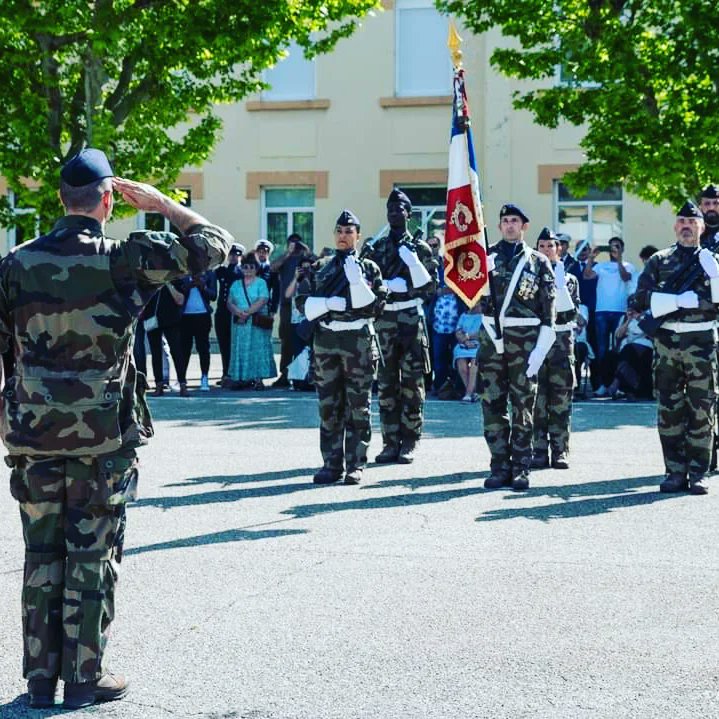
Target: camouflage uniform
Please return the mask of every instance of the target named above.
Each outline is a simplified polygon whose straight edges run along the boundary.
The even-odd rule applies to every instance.
[[[478,357],[484,432],[491,454],[490,466],[493,477],[500,478],[508,484],[512,478],[529,471],[532,455],[533,415],[537,389],[537,377],[526,377],[528,359],[537,342],[540,326],[554,327],[555,317],[555,283],[549,260],[522,242],[515,243],[511,260],[498,250],[501,243],[511,245],[503,240],[489,249],[495,256],[494,284],[496,291],[496,301],[501,309],[513,274],[522,256],[528,257],[505,314],[508,321],[503,330],[504,352],[498,353],[486,327],[486,323],[493,322],[493,306],[489,294],[481,300],[485,323],[480,331],[480,348]],[[508,413],[511,404],[511,421]]]
[[[557,313],[556,324],[557,337],[537,375],[538,390],[534,413],[534,436],[533,453],[535,460],[541,459],[543,464],[548,464],[548,451],[550,446],[553,460],[565,455],[569,452],[570,425],[574,382],[574,340],[573,327],[578,316],[579,298],[578,279],[568,272],[565,276],[567,289],[574,305],[573,309]]]
[[[421,436],[425,395],[424,375],[431,371],[428,336],[422,308],[423,303],[435,294],[437,283],[437,262],[430,247],[423,240],[414,240],[408,232],[400,238],[385,236],[363,246],[360,257],[372,259],[378,266],[385,280],[400,277],[407,282],[408,292],[389,292],[384,310],[375,323],[383,360],[378,371],[378,400],[384,446],[399,450],[403,442],[416,442]],[[399,256],[399,244],[405,244],[416,253],[432,279],[420,288],[413,288],[409,270]],[[414,301],[414,305],[399,309],[392,307]]]
[[[319,405],[320,427],[320,445],[324,468],[340,474],[345,466],[348,474],[365,466],[371,434],[371,389],[377,358],[376,344],[372,319],[383,304],[386,293],[383,287],[380,271],[376,264],[368,260],[359,260],[366,282],[376,295],[376,300],[362,308],[352,308],[349,289],[343,267],[344,259],[355,252],[337,252],[334,256],[320,260],[317,272],[301,284],[296,300],[297,307],[302,313],[307,296],[339,296],[346,299],[347,307],[343,312],[328,312],[317,324],[313,334],[313,370]],[[365,325],[357,329],[343,329],[341,324],[369,320]]]
[[[709,468],[712,446],[712,435],[716,419],[717,375],[716,330],[709,326],[717,319],[717,306],[711,302],[710,281],[702,271],[689,289],[695,291],[699,298],[699,307],[695,309],[679,309],[666,318],[654,338],[654,379],[658,405],[658,427],[667,474],[696,480],[702,478]],[[639,278],[633,305],[640,311],[649,309],[653,291],[665,292],[660,285],[680,267],[688,262],[695,249],[682,247],[677,244],[652,255]],[[689,332],[692,323],[702,323],[704,329]]]
[[[0,263],[0,352],[12,347],[16,361],[15,374],[8,378],[2,393],[1,436],[10,454],[6,461],[11,467],[11,493],[19,501],[26,550],[22,602],[25,678],[60,677],[67,682],[90,682],[103,676],[103,654],[114,613],[114,588],[122,552],[126,503],[135,498],[137,479],[136,447],[147,442],[153,429],[144,396],[146,379],[135,371],[132,354],[135,321],[146,303],[163,283],[181,276],[204,271],[226,259],[231,237],[221,228],[198,225],[180,240],[170,233],[135,232],[124,243],[103,237],[101,225],[92,218],[70,214],[58,222],[50,233],[17,248]]]

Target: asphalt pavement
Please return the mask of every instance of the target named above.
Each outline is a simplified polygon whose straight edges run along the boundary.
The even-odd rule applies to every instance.
[[[20,594],[23,554],[19,517],[7,488],[0,495],[0,718],[60,716],[130,719],[331,719],[706,718],[719,717],[719,477],[707,497],[659,494],[662,465],[653,404],[597,401],[575,405],[570,471],[535,471],[528,493],[483,490],[490,455],[481,434],[480,406],[432,400],[427,403],[425,433],[414,465],[369,466],[362,485],[317,487],[310,480],[320,463],[316,401],[312,394],[283,391],[227,392],[216,389],[184,399],[175,394],[152,400],[157,437],[141,451],[140,499],[131,506],[107,665],[131,678],[131,692],[125,701],[73,712],[29,710],[21,673]],[[371,457],[381,449],[379,430],[374,432]],[[373,427],[380,427],[373,402]]]

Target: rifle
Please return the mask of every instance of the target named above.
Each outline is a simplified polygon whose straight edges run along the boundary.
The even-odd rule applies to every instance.
[[[696,280],[704,271],[698,260],[699,253],[702,248],[698,246],[689,261],[675,270],[657,289],[657,291],[665,291],[672,294],[679,294],[690,289]],[[665,320],[671,319],[675,312],[656,319],[652,314],[651,309],[647,309],[638,323],[643,332],[652,339]],[[712,252],[716,252],[719,248],[719,240],[716,239],[706,247]]]

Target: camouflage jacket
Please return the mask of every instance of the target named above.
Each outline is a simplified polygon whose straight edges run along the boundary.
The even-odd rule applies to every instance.
[[[343,267],[344,259],[347,255],[353,253],[339,252],[333,256],[320,259],[316,264],[312,276],[301,283],[295,299],[297,309],[304,313],[305,300],[310,296],[318,296],[322,297],[339,296],[345,298],[347,305],[345,312],[330,312],[322,316],[322,321],[349,321],[377,316],[383,308],[387,292],[382,283],[382,276],[377,265],[370,260],[362,259],[357,260],[362,269],[365,281],[375,294],[375,301],[361,308],[352,308],[351,303],[349,283],[346,278]]]
[[[649,310],[651,303],[651,296],[654,291],[676,294],[678,287],[672,288],[664,285],[679,268],[690,263],[699,264],[698,257],[691,258],[697,253],[697,248],[686,248],[675,244],[670,247],[659,251],[649,258],[638,280],[637,287],[631,306],[638,311]],[[702,322],[715,320],[718,316],[717,305],[712,303],[709,277],[701,270],[689,288],[681,288],[695,291],[699,298],[699,307],[695,309],[682,308],[665,317],[673,321]]]
[[[516,244],[514,256],[509,260],[498,249],[498,244],[491,246],[489,252],[495,256],[495,268],[492,274],[498,307],[497,311],[501,309],[514,272],[523,255],[527,255],[527,261],[523,269],[507,307],[505,318],[538,318],[541,325],[554,326],[556,315],[555,300],[556,296],[555,279],[548,259],[522,242]],[[482,299],[482,312],[488,317],[492,317],[494,310],[490,294],[488,292]]]
[[[364,244],[359,257],[372,260],[379,268],[384,280],[400,277],[407,282],[408,291],[404,293],[388,293],[388,302],[394,303],[417,298],[426,301],[433,297],[437,288],[437,279],[438,269],[437,262],[428,244],[422,240],[414,240],[408,231],[399,241],[388,235]],[[399,248],[401,244],[405,244],[417,253],[418,257],[430,275],[431,281],[419,288],[413,288],[409,270],[399,255]]]
[[[11,347],[15,358],[15,372],[4,385],[0,415],[0,434],[10,454],[37,456],[94,456],[145,443],[153,430],[144,399],[144,377],[135,371],[132,356],[135,322],[147,302],[164,283],[187,274],[202,272],[224,261],[233,238],[225,231],[215,226],[195,226],[181,239],[168,232],[135,232],[124,242],[106,238],[96,219],[71,214],[58,221],[50,233],[18,247],[0,262],[0,353]]]

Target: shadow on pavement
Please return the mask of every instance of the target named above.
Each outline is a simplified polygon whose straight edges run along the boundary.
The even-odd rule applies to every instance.
[[[221,475],[204,477],[186,478],[179,482],[162,485],[164,487],[182,487],[193,486],[203,484],[218,484],[224,486],[235,484],[290,479],[288,478],[311,476],[317,471],[318,465],[308,468],[300,468],[278,471],[257,473],[253,474],[232,476],[228,475]]]
[[[431,492],[414,492],[407,494],[353,500],[348,502],[339,502],[310,504],[293,507],[282,512],[297,518],[304,518],[332,512],[364,510],[389,509],[397,507],[423,505],[449,501],[485,492],[480,481],[477,486],[473,486],[443,491]],[[480,479],[480,474],[463,473],[460,479],[455,479],[456,475],[444,475],[440,477],[417,478],[410,480],[391,480],[396,483],[413,482],[415,487],[432,486],[441,483],[476,480]],[[379,484],[362,488],[370,489],[387,485]]]
[[[557,502],[540,506],[523,506],[491,510],[478,517],[475,521],[481,522],[520,518],[532,519],[547,522],[557,519],[569,519],[596,515],[610,512],[620,509],[649,504],[683,495],[660,494],[658,484],[664,479],[664,475],[549,487],[537,487],[520,494],[510,493],[505,499],[514,502],[525,498],[548,497],[566,500],[562,503]],[[654,491],[644,492],[636,491],[647,486],[654,486]],[[573,501],[576,496],[581,498]]]
[[[236,529],[237,530],[227,530],[215,533],[188,537],[129,549],[124,552],[124,556],[129,556],[141,554],[153,551],[182,548],[241,541],[251,541],[295,535],[305,534],[309,531],[303,529],[291,530],[268,530],[252,531]]]
[[[482,480],[490,475],[489,471],[475,473],[460,473],[431,477],[411,477],[402,479],[384,480],[365,484],[359,488],[363,490],[368,490],[380,488],[404,487],[412,490],[439,485],[452,484],[457,484],[471,480]]]
[[[55,707],[43,709],[35,709],[30,707],[28,703],[28,695],[25,693],[20,695],[10,702],[4,704],[0,704],[0,716],[3,719],[26,719],[36,717],[49,717],[61,715],[68,715],[73,710],[64,709],[61,704],[57,704]]]

